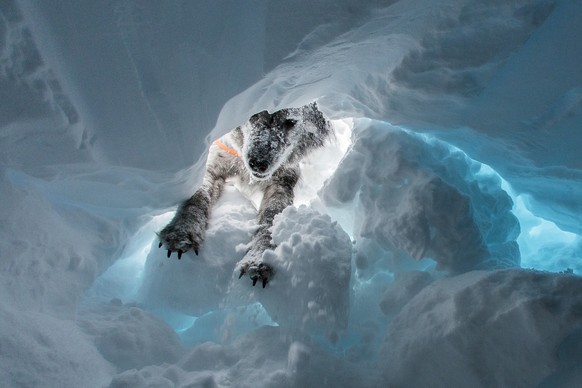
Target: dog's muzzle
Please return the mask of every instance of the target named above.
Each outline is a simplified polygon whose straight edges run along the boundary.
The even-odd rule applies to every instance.
[[[269,163],[264,160],[253,158],[249,158],[248,163],[250,169],[251,175],[255,178],[260,180],[269,178],[270,174],[266,173],[269,167]]]

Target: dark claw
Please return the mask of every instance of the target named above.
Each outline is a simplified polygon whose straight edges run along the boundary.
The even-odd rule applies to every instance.
[[[178,250],[178,259],[180,260],[182,256],[183,252],[182,250]]]
[[[195,251],[196,256],[198,256],[198,249],[196,248],[194,248],[194,253]]]
[[[250,278],[251,278],[253,287],[256,286],[257,282],[260,280],[263,288],[267,288],[266,287],[272,274],[272,270],[269,266],[262,263],[257,266],[255,266],[253,262],[249,264],[240,267],[239,279],[248,273]]]
[[[160,249],[163,245],[162,241],[161,243],[160,241],[158,246]]]
[[[169,259],[171,255],[171,251],[169,249],[167,252],[167,256]]]

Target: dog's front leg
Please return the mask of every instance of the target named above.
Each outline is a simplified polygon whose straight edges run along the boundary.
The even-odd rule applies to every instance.
[[[272,267],[262,261],[263,252],[267,249],[274,249],[275,245],[272,243],[270,230],[275,216],[280,213],[287,207],[293,204],[294,194],[293,189],[298,180],[299,176],[298,170],[294,168],[287,168],[277,172],[272,179],[272,183],[266,187],[257,218],[259,226],[250,244],[250,248],[243,259],[238,263],[237,267],[240,272],[239,278],[247,273],[253,282],[253,287],[260,280],[264,288],[273,275],[273,271]]]
[[[168,251],[168,258],[172,252],[178,252],[178,259],[180,259],[183,252],[193,249],[197,256],[205,234],[211,208],[219,197],[224,186],[225,180],[223,176],[218,174],[212,166],[209,166],[206,171],[203,184],[190,198],[182,203],[171,222],[161,231],[158,234],[160,241],[160,248],[163,244]]]

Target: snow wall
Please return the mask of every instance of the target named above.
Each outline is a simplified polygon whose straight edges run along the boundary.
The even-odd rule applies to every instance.
[[[0,4],[0,302],[0,381],[2,386],[172,387],[443,386],[571,387],[582,380],[582,201],[581,131],[582,125],[582,2],[578,0],[478,1],[465,0],[337,1],[154,1],[4,0]],[[176,207],[200,182],[208,144],[258,111],[301,105],[315,100],[334,125],[337,138],[303,163],[303,178],[296,191],[296,204],[279,215],[272,230],[277,248],[264,256],[277,268],[277,276],[266,289],[256,289],[232,272],[254,229],[254,204],[229,186],[213,214],[201,255],[169,260],[156,248],[155,233],[167,223]]]

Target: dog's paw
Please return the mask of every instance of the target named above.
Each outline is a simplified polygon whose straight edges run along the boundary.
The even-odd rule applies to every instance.
[[[177,252],[178,256],[178,259],[181,259],[182,254],[192,249],[197,256],[203,239],[199,235],[193,232],[193,228],[189,225],[177,224],[168,224],[163,230],[158,233],[159,241],[159,249],[163,246],[167,249],[167,257],[169,258],[173,252]]]
[[[251,279],[254,286],[260,281],[264,289],[272,277],[274,273],[273,269],[268,265],[264,263],[251,261],[252,262],[246,262],[239,265],[239,279],[243,277],[246,274]]]

